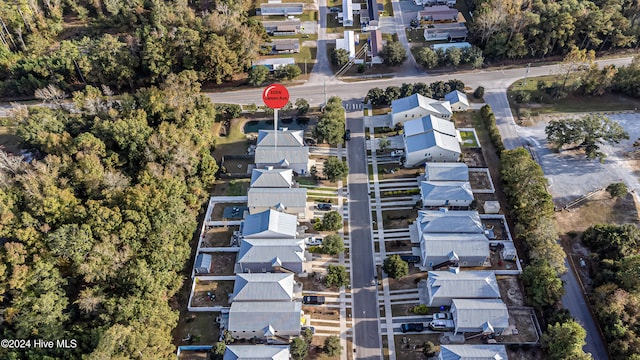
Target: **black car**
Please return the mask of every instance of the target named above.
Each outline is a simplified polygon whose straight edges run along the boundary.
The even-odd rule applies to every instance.
[[[309,305],[321,305],[325,303],[325,297],[323,296],[304,296],[303,299],[303,303]]]
[[[341,10],[341,8],[337,7],[331,7],[329,11],[332,12],[340,12]]]
[[[317,209],[322,210],[330,210],[332,209],[332,205],[327,203],[320,203],[316,205]]]
[[[424,329],[424,325],[421,323],[408,323],[406,324],[402,324],[401,327],[402,332],[405,333],[411,331],[418,332],[422,332]]]
[[[345,141],[349,141],[351,138],[351,131],[348,129],[345,131],[344,138]]]
[[[401,255],[400,258],[408,263],[416,263],[420,262],[420,256],[410,255]]]

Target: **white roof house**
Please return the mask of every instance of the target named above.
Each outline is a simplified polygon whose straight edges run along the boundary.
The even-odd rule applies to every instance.
[[[264,146],[273,146],[277,145],[279,148],[280,146],[287,147],[304,147],[304,130],[294,130],[282,129],[277,131],[271,130],[259,130],[258,134],[257,143],[257,147]]]
[[[238,264],[240,268],[240,272],[263,273],[283,270],[298,273],[303,273],[303,263],[306,261],[304,239],[245,239],[242,240],[238,255]]]
[[[506,349],[504,345],[494,345],[468,344],[463,345],[441,345],[441,351],[438,360],[508,360],[508,357]]]
[[[302,219],[306,218],[306,211],[307,189],[303,188],[250,188],[247,193],[248,199],[248,206],[250,214],[260,213],[266,210],[271,209],[294,215]]]
[[[428,115],[432,115],[447,119],[451,117],[453,113],[450,105],[448,101],[440,101],[425,97],[419,94],[413,94],[413,95],[395,100],[392,101],[391,107],[392,113],[391,112],[392,122],[394,126],[409,120],[418,119]]]
[[[283,339],[286,341],[291,337],[300,335],[301,326],[301,318],[303,313],[301,309],[302,303],[297,301],[287,302],[233,302],[229,310],[228,329],[234,338],[240,339],[265,338],[273,340]]]
[[[227,345],[224,354],[223,360],[290,360],[290,350],[289,345]]]
[[[253,169],[250,184],[251,187],[268,188],[291,188],[293,184],[293,171],[290,169],[275,169],[272,167],[267,167],[263,169]]]
[[[286,273],[238,273],[234,284],[233,301],[292,301],[294,298],[294,274]]]
[[[269,71],[273,72],[273,71],[288,65],[295,65],[295,59],[292,57],[288,58],[284,58],[280,57],[281,58],[265,58],[256,60],[252,62],[252,67],[259,66],[266,66]]]
[[[425,163],[425,181],[469,181],[469,173],[468,166],[463,163]]]
[[[242,227],[242,235],[246,238],[259,238],[263,239],[274,238],[295,238],[297,234],[297,221],[296,216],[273,210],[267,210],[262,212],[248,215],[246,217]]]
[[[440,264],[447,262],[451,262],[461,267],[469,267],[484,266],[489,256],[489,242],[484,234],[459,234],[433,233],[425,233],[420,236],[420,246],[422,263],[422,267],[432,269]]]
[[[454,123],[453,122],[434,115],[427,115],[421,118],[407,121],[404,124],[404,135],[408,137],[411,136],[432,131],[438,132],[442,134],[449,135],[454,137],[457,135]]]
[[[455,325],[455,333],[481,332],[486,333],[493,333],[500,335],[509,325],[509,314],[506,305],[499,299],[452,299],[451,311]]]
[[[434,44],[429,46],[434,50],[443,49],[441,50],[445,51],[449,48],[453,47],[462,49],[469,48],[472,46],[469,42],[450,42],[452,43]]]
[[[455,90],[445,95],[445,100],[449,101],[450,104],[453,111],[465,111],[469,109],[469,102],[466,94],[457,90]]]
[[[276,16],[280,15],[285,17],[293,15],[299,15],[303,14],[304,3],[264,3],[260,5],[260,15],[265,16]]]
[[[451,181],[447,182],[441,181],[436,182],[428,181],[422,181],[420,185],[421,198],[424,207],[447,206],[461,206],[465,207],[470,206],[474,198],[469,182],[457,182]]]
[[[352,0],[343,0],[343,4],[342,2],[343,7],[342,11],[343,23],[344,26],[353,26],[353,4]]]
[[[420,234],[427,233],[484,233],[484,227],[481,222],[478,211],[450,211],[446,208],[442,208],[437,210],[423,210],[419,211],[416,221]]]
[[[406,158],[405,167],[413,167],[426,162],[438,161],[439,162],[458,162],[462,151],[457,137],[446,135],[436,131],[431,131],[411,136],[403,136],[404,141]]]
[[[469,298],[474,299],[497,299],[501,298],[500,292],[495,275],[493,271],[458,271],[429,271],[427,280],[422,280],[419,284],[420,288],[426,290],[425,304],[430,307],[450,306],[453,299]]]
[[[355,46],[356,44],[356,36],[353,30],[344,31],[344,39],[336,39],[336,49],[342,49],[346,50],[349,55],[349,59],[355,58],[356,54]]]
[[[272,166],[280,168],[288,168],[299,174],[306,174],[309,170],[309,147],[277,146],[277,147],[273,146],[258,146],[255,151],[255,160],[256,167],[261,168],[268,166]]]

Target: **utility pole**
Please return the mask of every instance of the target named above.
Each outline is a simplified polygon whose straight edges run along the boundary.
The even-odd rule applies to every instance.
[[[326,85],[326,81],[324,81],[324,106],[328,105],[327,104],[327,100]]]
[[[524,85],[527,85],[527,79],[530,69],[531,63],[528,63],[526,67],[524,83]]]
[[[304,72],[306,76],[307,73],[307,60],[305,56],[304,61],[304,70],[305,68]]]

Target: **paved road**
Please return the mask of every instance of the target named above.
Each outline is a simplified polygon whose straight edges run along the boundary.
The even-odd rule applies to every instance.
[[[407,59],[401,66],[397,72],[398,75],[406,77],[417,76],[421,75],[422,73],[419,69],[411,51],[411,46],[407,38],[405,30],[405,21],[400,0],[392,0],[395,22],[395,32],[397,33],[399,42],[403,45],[407,53]]]
[[[353,302],[352,314],[353,318],[354,338],[357,359],[381,359],[381,337],[379,327],[379,313],[377,292],[375,286],[371,286],[371,282],[374,278],[375,270],[373,259],[373,244],[370,227],[371,221],[370,217],[369,190],[363,120],[360,112],[347,113],[347,128],[351,130],[351,140],[347,143],[349,171],[348,181],[349,195],[349,218],[351,246],[350,250]]]
[[[496,117],[496,123],[506,149],[513,149],[522,146],[521,138],[519,136],[516,130],[516,126],[510,108],[506,92],[503,90],[492,90],[485,92],[484,100],[490,105]]]
[[[320,84],[326,81],[330,81],[333,75],[330,66],[329,61],[326,55],[327,53],[326,47],[328,40],[326,31],[327,25],[327,13],[328,13],[326,0],[318,0],[318,15],[320,20],[318,24],[317,57],[316,62],[310,75],[310,78],[307,84]]]

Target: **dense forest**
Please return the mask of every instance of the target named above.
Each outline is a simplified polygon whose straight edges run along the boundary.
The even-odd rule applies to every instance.
[[[72,94],[76,109],[19,108],[13,116],[21,142],[37,157],[30,164],[4,152],[0,153],[0,276],[0,330],[3,339],[76,339],[78,348],[69,350],[49,350],[46,357],[37,349],[16,350],[0,349],[1,359],[78,359],[82,353],[85,359],[167,359],[176,357],[170,336],[179,316],[168,303],[184,282],[181,273],[190,254],[190,242],[196,229],[198,212],[219,167],[210,153],[214,142],[211,129],[215,116],[213,104],[199,93],[200,88],[195,71],[186,71],[176,75],[171,73],[160,87],[151,86],[114,100],[109,90],[89,86],[83,91]]]
[[[127,90],[160,83],[170,74],[186,70],[196,70],[199,80],[219,84],[246,70],[258,55],[262,41],[268,36],[260,23],[247,17],[250,2],[229,0],[217,1],[155,0],[55,0],[45,1],[18,0],[14,1],[0,1],[0,80],[0,97],[33,96],[35,90],[52,84],[66,91],[77,90],[85,85],[108,86],[115,90]]]
[[[640,34],[640,3],[636,0],[565,0],[561,1],[545,0],[467,0],[473,13],[473,23],[470,33],[473,37],[474,42],[482,47],[486,56],[493,59],[514,59],[527,57],[542,58],[553,55],[564,54],[573,46],[583,49],[592,49],[598,51],[619,48],[637,47]]]

